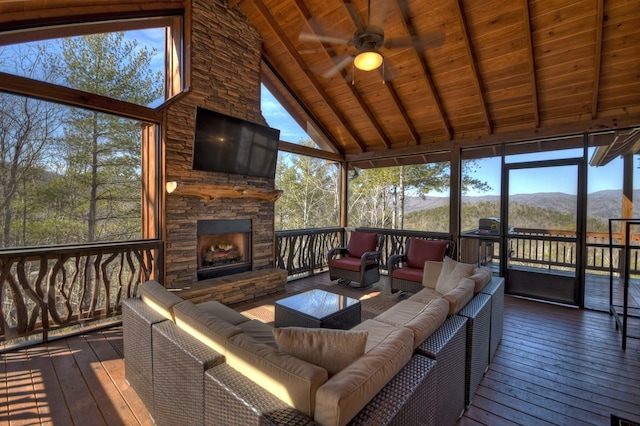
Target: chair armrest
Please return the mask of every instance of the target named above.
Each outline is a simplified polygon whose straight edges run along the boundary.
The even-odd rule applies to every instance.
[[[344,256],[348,254],[348,249],[345,247],[335,247],[337,248],[333,248],[329,249],[327,256],[327,262],[328,262],[332,259],[338,256]]]
[[[379,251],[372,251],[368,252],[365,252],[361,257],[361,262],[363,265],[369,263],[371,263],[371,261],[375,261],[377,262],[380,260],[381,256],[381,252]]]
[[[400,254],[389,256],[387,263],[387,269],[389,274],[392,274],[394,270],[399,268],[402,264],[406,263],[407,259],[407,255],[403,253],[404,254]]]

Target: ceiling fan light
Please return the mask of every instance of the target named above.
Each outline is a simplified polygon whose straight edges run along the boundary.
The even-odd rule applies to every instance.
[[[360,53],[355,57],[354,62],[355,67],[361,70],[365,71],[369,71],[374,70],[381,66],[383,61],[382,55],[376,51],[365,51]]]

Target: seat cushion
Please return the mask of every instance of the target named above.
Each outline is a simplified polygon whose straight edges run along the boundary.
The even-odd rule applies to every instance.
[[[153,280],[149,280],[142,284],[139,290],[141,298],[147,305],[168,319],[174,320],[173,307],[184,300],[166,289],[159,283]]]
[[[227,343],[227,351],[226,360],[228,365],[248,378],[286,403],[313,418],[315,406],[315,397],[317,390],[328,378],[328,373],[325,369],[295,357],[269,345],[258,342],[246,333],[241,333],[230,338]]]
[[[368,332],[364,331],[337,330],[331,329],[293,327],[286,327],[273,330],[273,335],[279,349],[294,356],[326,369],[331,377],[364,354]]]
[[[416,238],[410,238],[409,247],[407,255],[407,266],[422,270],[426,261],[442,261],[445,255],[447,247],[449,243],[447,240],[431,240]]]
[[[392,275],[394,279],[399,279],[411,281],[419,283],[422,282],[423,274],[423,269],[419,268],[414,268],[406,266],[401,268],[394,270]]]
[[[277,345],[273,335],[273,327],[258,320],[254,319],[243,323],[236,326],[241,329],[247,335],[252,337],[255,341],[272,346],[272,347],[277,348]]]
[[[249,318],[245,316],[231,308],[217,301],[210,301],[197,304],[198,308],[213,315],[214,316],[234,325],[238,325],[249,321]]]
[[[417,293],[411,296],[408,300],[413,300],[411,301],[419,302],[425,305],[429,303],[433,300],[442,296],[441,294],[437,293],[435,289],[425,287]]]
[[[414,349],[416,348],[438,328],[446,319],[451,306],[448,301],[440,297],[436,297],[427,304],[421,303],[414,300],[405,300],[398,303],[375,318],[376,320],[390,324],[407,327],[414,333]]]
[[[374,251],[376,250],[377,234],[375,233],[368,233],[353,231],[350,236],[350,239],[348,245],[348,252],[350,257],[355,257],[360,258],[364,253]]]
[[[178,327],[194,337],[222,355],[226,355],[226,343],[229,338],[243,332],[240,328],[221,319],[213,315],[209,312],[201,310],[198,305],[195,305],[189,301],[184,301],[174,306],[175,323]]]
[[[361,259],[354,257],[343,257],[341,258],[335,258],[330,260],[330,267],[358,272],[359,272],[361,267]]]

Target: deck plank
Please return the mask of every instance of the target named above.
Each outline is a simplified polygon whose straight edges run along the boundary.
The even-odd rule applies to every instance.
[[[38,407],[38,411],[41,422],[57,425],[58,424],[71,424],[72,420],[61,388],[59,384],[57,375],[52,360],[56,353],[58,347],[67,350],[61,343],[53,343],[48,345],[42,345],[27,349],[30,361],[31,371],[35,378],[34,383],[35,394]]]
[[[81,367],[76,363],[79,358],[83,363],[84,361],[81,356],[75,357],[74,353],[76,342],[81,337],[75,336],[59,341],[66,343],[66,347],[61,346],[53,358],[53,364],[57,374],[60,386],[67,402],[68,409],[74,424],[97,425],[104,425],[105,421],[101,413],[82,372],[85,366]]]

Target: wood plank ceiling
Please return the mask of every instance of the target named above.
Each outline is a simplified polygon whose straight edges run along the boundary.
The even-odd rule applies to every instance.
[[[239,7],[263,37],[263,64],[267,85],[303,126],[311,122],[311,131],[323,135],[327,143],[323,148],[345,156],[348,161],[381,161],[387,157],[427,152],[459,145],[485,144],[640,124],[640,6],[633,0],[372,0],[369,15],[368,0],[230,0],[229,7]],[[412,38],[419,41],[395,48],[382,47],[383,66],[373,71],[356,70],[350,62],[357,48],[334,39],[353,39],[359,19],[365,26],[370,15],[371,23],[381,24],[385,41]],[[333,68],[335,63],[348,63],[342,69]]]

